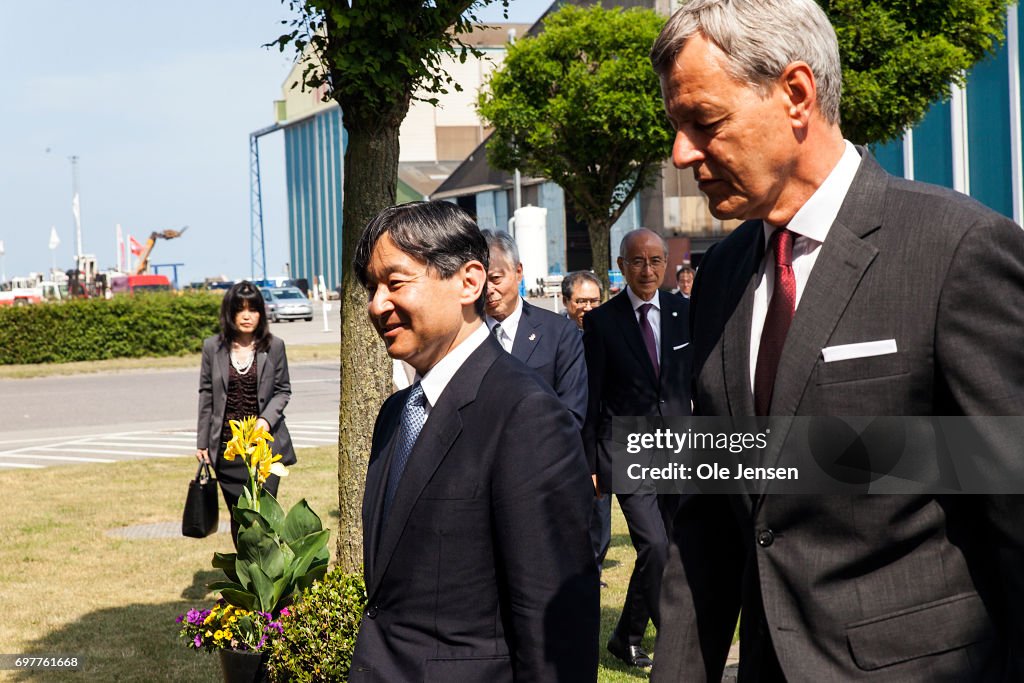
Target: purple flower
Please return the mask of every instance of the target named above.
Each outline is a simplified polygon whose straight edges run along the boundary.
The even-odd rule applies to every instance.
[[[196,649],[197,649],[201,648],[202,644],[202,640],[200,635],[198,634],[197,634],[194,639],[194,645]]]
[[[175,621],[179,624],[184,620],[184,615],[178,615],[178,616]]]

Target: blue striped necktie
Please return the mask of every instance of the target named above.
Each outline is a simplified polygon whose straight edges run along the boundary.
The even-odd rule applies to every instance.
[[[389,471],[383,511],[383,520],[387,519],[389,511],[409,457],[427,417],[425,406],[425,398],[421,383],[417,382],[412,386],[403,409],[399,430],[398,439],[394,451]]]

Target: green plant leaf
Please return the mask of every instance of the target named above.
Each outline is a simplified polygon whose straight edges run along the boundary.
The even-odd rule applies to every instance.
[[[306,591],[312,586],[314,582],[323,578],[327,572],[327,565],[321,565],[312,568],[305,574],[295,580],[296,586],[302,591]]]
[[[323,530],[322,522],[308,504],[306,500],[302,499],[291,508],[286,517],[282,537],[285,542],[289,544],[305,536]]]
[[[246,592],[246,588],[238,582],[230,581],[215,581],[217,582],[212,582],[206,585],[207,588],[213,591],[221,591],[227,589]]]
[[[231,589],[222,589],[221,594],[225,601],[234,606],[249,610],[253,610],[257,606],[256,597],[253,593]]]
[[[239,578],[235,569],[236,553],[231,553],[227,554],[223,553],[215,552],[213,557],[212,564],[213,568],[220,569],[224,572],[228,579],[235,582],[239,582]]]
[[[274,533],[258,525],[254,525],[240,531],[238,537],[238,552],[239,560],[244,563],[257,565],[266,575],[274,580],[285,574],[285,556]],[[249,573],[251,578],[253,572],[250,566]]]
[[[326,546],[330,534],[329,530],[323,530],[303,537],[290,546],[295,554],[295,559],[292,565],[291,575],[297,577],[307,573],[317,557]]]
[[[277,534],[283,536],[284,532],[285,513],[275,497],[265,490],[260,493],[260,514]]]
[[[275,587],[274,582],[256,565],[250,567],[250,575],[253,582],[254,592],[256,596],[260,610],[266,612],[273,612],[277,599],[275,595]]]

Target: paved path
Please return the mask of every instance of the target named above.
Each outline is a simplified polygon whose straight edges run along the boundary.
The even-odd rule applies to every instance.
[[[0,469],[37,468],[54,465],[85,463],[109,463],[121,460],[161,457],[194,457],[196,433],[185,429],[166,429],[157,431],[138,431],[71,435],[58,438],[41,437],[18,440],[0,440]],[[288,425],[295,447],[300,448],[337,444],[338,426],[336,419],[314,421],[288,420]]]

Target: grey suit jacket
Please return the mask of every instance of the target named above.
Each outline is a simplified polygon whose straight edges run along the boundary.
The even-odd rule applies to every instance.
[[[258,377],[257,392],[260,412],[258,416],[267,420],[274,438],[272,445],[273,453],[282,455],[282,463],[289,465],[296,462],[295,452],[284,418],[284,411],[291,397],[290,380],[285,345],[282,339],[273,336],[268,350],[257,354],[256,362]],[[226,406],[230,364],[229,347],[222,344],[217,334],[204,340],[201,365],[197,430],[197,448],[208,448],[212,462],[216,456],[221,445],[220,439]]]
[[[695,495],[681,505],[663,586],[661,622],[654,681],[718,681],[741,606],[741,681],[757,681],[760,656],[772,646],[789,681],[1024,681],[1024,496],[864,496],[770,495],[760,497]],[[1024,415],[1024,235],[1016,224],[957,193],[888,176],[864,150],[864,158],[844,203],[820,251],[782,350],[771,410],[774,416]],[[696,414],[749,416],[755,413],[750,387],[749,348],[753,294],[764,241],[760,220],[745,223],[705,255],[698,273],[692,307]],[[824,363],[824,347],[895,338],[898,353]],[[764,454],[766,463],[786,464],[786,445]]]

